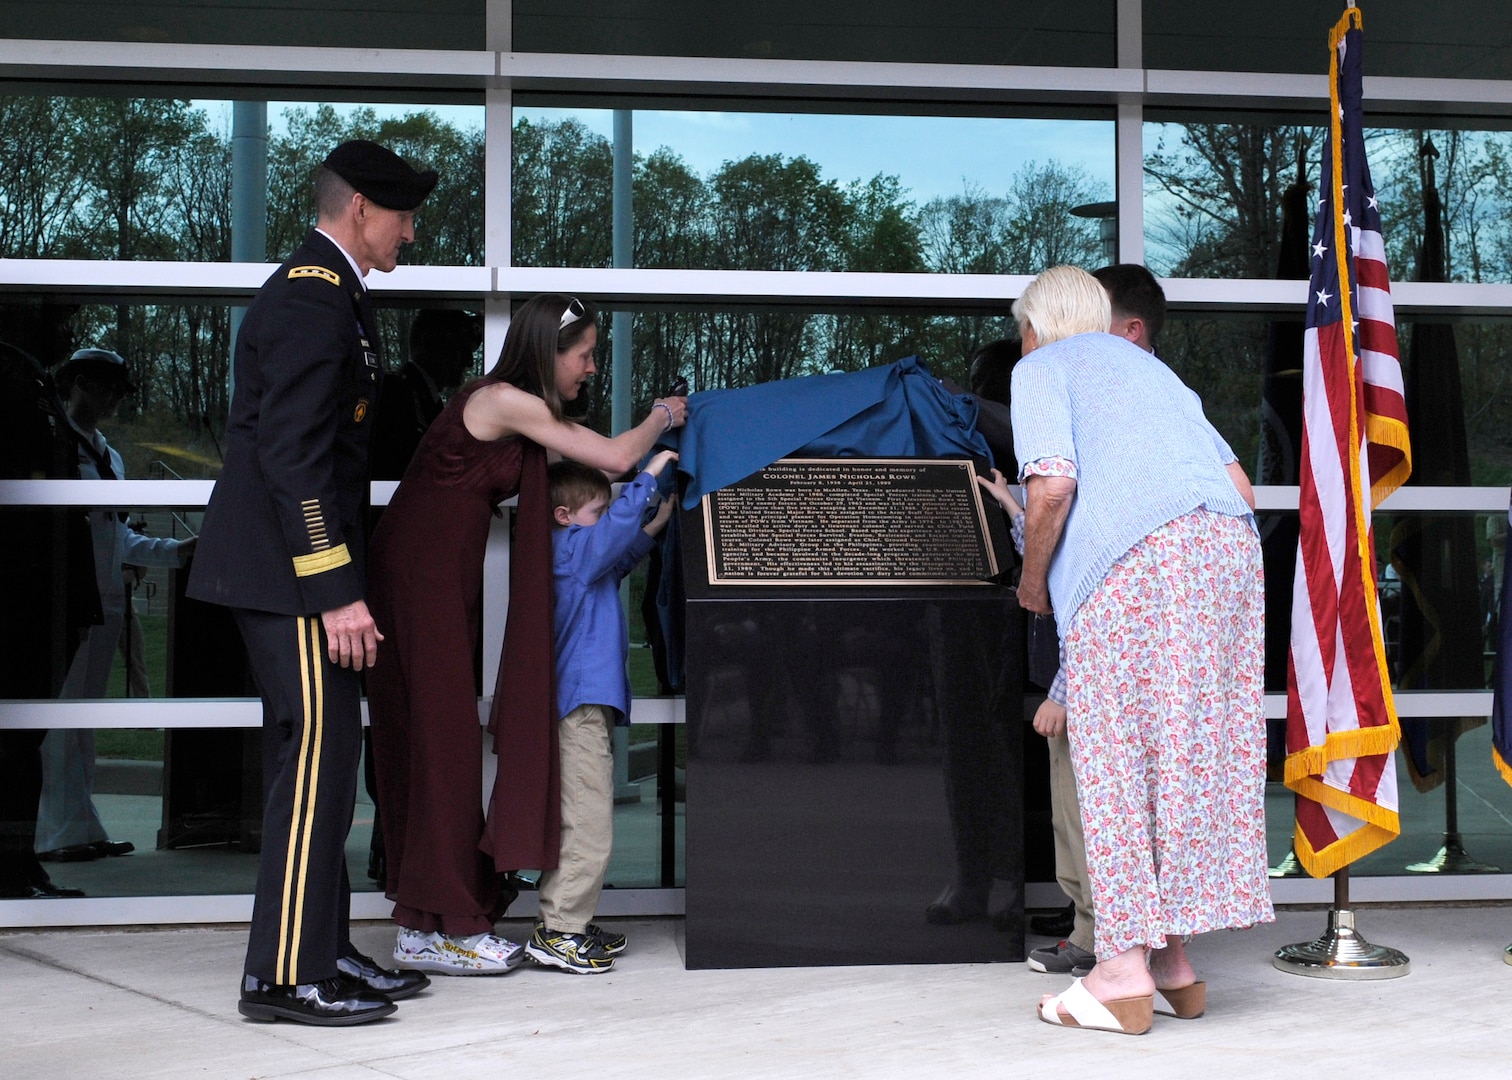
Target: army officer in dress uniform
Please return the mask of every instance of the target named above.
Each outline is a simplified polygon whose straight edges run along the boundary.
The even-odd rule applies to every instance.
[[[376,1019],[396,1011],[392,1001],[424,988],[426,977],[384,969],[354,949],[348,935],[349,895],[343,848],[352,818],[361,741],[359,672],[374,662],[380,634],[365,604],[364,516],[367,502],[369,447],[382,371],[375,322],[363,277],[371,270],[393,271],[401,246],[413,240],[413,214],[437,182],[435,171],[417,172],[394,153],[374,143],[353,140],[335,148],[315,174],[317,226],[263,287],[247,311],[237,341],[225,464],[206,511],[188,590],[194,598],[231,607],[247,649],[264,708],[264,811],[261,858],[239,1012],[254,1019],[343,1026]]]

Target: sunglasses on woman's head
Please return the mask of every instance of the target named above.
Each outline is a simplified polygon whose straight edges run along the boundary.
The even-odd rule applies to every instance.
[[[576,298],[571,298],[560,318],[559,331],[565,328],[586,315],[586,311],[581,301]]]

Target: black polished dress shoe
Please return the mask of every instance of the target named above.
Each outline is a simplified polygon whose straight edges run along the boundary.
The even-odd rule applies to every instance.
[[[319,1026],[349,1026],[376,1020],[394,1013],[398,1009],[388,997],[368,990],[338,975],[318,982],[294,985],[274,985],[247,974],[244,979],[237,1011],[248,1018],[261,1021],[284,1019]]]
[[[85,896],[84,890],[57,886],[47,882],[47,884],[29,884],[0,888],[0,899],[39,899],[80,898]]]
[[[46,862],[71,862],[90,861],[100,858],[103,853],[97,850],[94,844],[88,843],[82,843],[39,852],[37,856],[39,860]]]
[[[350,981],[395,1001],[412,996],[430,985],[430,979],[420,971],[386,969],[366,955],[354,951],[350,954],[337,959],[338,972]]]
[[[127,841],[117,841],[107,839],[93,842],[89,846],[101,857],[118,857],[133,853],[135,849],[134,843]]]
[[[62,887],[48,882],[0,886],[0,899],[35,899],[78,898],[86,896],[82,889]]]
[[[984,918],[987,914],[987,906],[991,885],[990,880],[985,884],[969,884],[954,882],[946,887],[935,901],[927,907],[925,913],[927,922],[936,925],[952,925]]]
[[[1074,927],[1075,907],[1073,903],[1051,914],[1032,916],[1029,921],[1029,930],[1034,933],[1063,939],[1070,935]]]

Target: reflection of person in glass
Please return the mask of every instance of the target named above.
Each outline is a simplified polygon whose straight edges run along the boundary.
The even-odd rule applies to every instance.
[[[0,620],[0,698],[39,699],[57,696],[85,630],[101,620],[87,516],[75,509],[26,508],[6,512],[0,534],[0,563],[8,573],[5,614]],[[68,305],[0,304],[0,477],[7,479],[77,479],[79,472],[77,452],[67,414],[47,367],[68,356],[74,342],[70,322],[78,308]],[[83,891],[54,884],[37,857],[34,844],[42,777],[39,750],[45,731],[0,726],[0,898],[36,899],[83,896]]]
[[[932,673],[945,724],[945,782],[956,865],[955,877],[924,911],[928,923],[950,925],[986,917],[994,878],[1010,880],[1018,873],[1018,830],[1006,826],[1011,817],[1004,801],[1020,796],[1002,785],[1006,740],[1020,738],[1021,717],[955,705],[952,700],[958,689],[954,670],[981,652],[997,650],[998,642],[961,635],[945,614],[932,611],[930,632]],[[977,429],[987,441],[995,460],[1007,468],[1014,460],[1008,404],[1010,371],[1019,354],[1019,342],[1003,338],[980,347],[971,356],[969,368],[970,393],[978,399]],[[1006,930],[1005,910],[998,910],[993,920]],[[968,392],[947,380],[941,380],[954,393]]]
[[[1027,496],[1019,603],[1031,612],[1056,614],[1061,627],[1067,684],[1067,728],[1081,806],[1094,908],[1096,966],[1064,993],[1043,999],[1038,1015],[1049,1023],[1139,1033],[1149,1029],[1155,1007],[1185,1018],[1202,1014],[1206,994],[1185,954],[1184,935],[1272,920],[1264,843],[1263,576],[1249,484],[1232,451],[1203,415],[1199,399],[1165,365],[1135,345],[1108,333],[1112,307],[1098,279],[1074,267],[1055,267],[1036,278],[1013,307],[1026,351],[1012,378],[1013,428]]]
[[[376,428],[373,437],[372,478],[397,480],[402,478],[425,432],[443,409],[445,397],[460,386],[471,366],[482,339],[481,318],[469,312],[426,308],[416,313],[409,332],[409,360],[396,371],[385,374],[381,386]]]
[[[500,875],[523,868],[551,869],[559,858],[555,699],[551,688],[550,537],[546,450],[618,475],[637,464],[666,430],[684,422],[685,397],[658,399],[642,423],[611,440],[564,416],[564,404],[577,398],[596,369],[594,355],[599,340],[595,310],[578,299],[549,294],[528,301],[514,314],[499,360],[485,377],[454,395],[428,433],[374,533],[370,584],[373,610],[385,634],[368,686],[387,860],[386,894],[395,900],[396,961],[401,967],[455,975],[502,974],[524,960],[522,946],[493,934],[493,924],[511,897]],[[519,502],[511,559],[508,623],[492,722],[500,766],[485,830],[474,656],[480,628],[480,593],[485,545],[498,506],[518,492]]]
[[[115,509],[94,509],[89,512],[96,579],[102,605],[103,623],[92,628],[74,659],[59,696],[68,699],[104,698],[126,618],[128,597],[125,567],[182,567],[193,550],[194,539],[155,538],[132,530]],[[95,768],[95,739],[93,730],[72,728],[49,731],[42,746],[44,785],[39,807],[36,846],[42,860],[79,861],[127,854],[134,850],[132,842],[111,840],[91,799]],[[115,352],[83,348],[58,370],[56,379],[76,441],[80,479],[115,480],[126,479],[121,455],[107,441],[97,425],[112,418],[125,396],[134,390],[126,360]]]

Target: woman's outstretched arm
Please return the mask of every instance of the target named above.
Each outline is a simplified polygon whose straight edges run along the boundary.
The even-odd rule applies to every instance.
[[[570,420],[554,418],[544,400],[506,383],[493,383],[478,389],[464,407],[463,420],[470,434],[482,441],[493,441],[519,434],[565,457],[617,475],[635,467],[655,445],[656,440],[670,428],[681,426],[686,420],[687,400],[684,396],[658,399],[642,423],[610,439]]]

